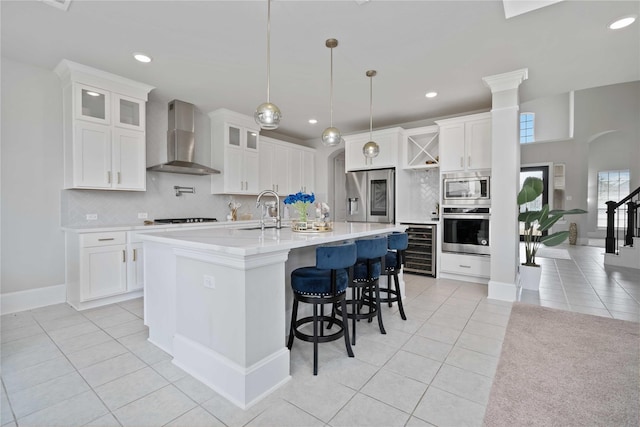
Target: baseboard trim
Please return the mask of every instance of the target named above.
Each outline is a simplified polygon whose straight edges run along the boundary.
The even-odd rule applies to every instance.
[[[66,285],[62,284],[29,290],[0,294],[0,314],[8,314],[66,302]]]

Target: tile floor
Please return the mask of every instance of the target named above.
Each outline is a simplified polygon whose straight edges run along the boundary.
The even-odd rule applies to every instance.
[[[355,357],[347,359],[342,341],[320,345],[319,376],[312,376],[312,345],[296,340],[291,355],[291,381],[247,411],[240,410],[170,363],[170,356],[146,341],[147,331],[142,322],[142,299],[81,312],[63,304],[1,316],[1,426],[287,426],[466,426],[481,425],[512,304],[486,299],[486,286],[406,274],[408,321],[402,321],[394,309],[385,309],[386,336],[379,334],[376,323],[359,325]],[[520,300],[535,304],[604,316],[638,321],[640,310],[640,273],[636,270],[611,270],[602,268],[602,248],[565,246],[572,259],[538,258],[545,268],[540,293],[522,291]]]

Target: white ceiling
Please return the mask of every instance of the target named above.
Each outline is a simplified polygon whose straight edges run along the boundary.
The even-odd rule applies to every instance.
[[[639,14],[639,1],[562,1],[506,20],[502,1],[312,1],[273,0],[271,8],[271,99],[285,115],[277,132],[299,139],[317,138],[329,123],[329,51],[324,41],[332,36],[340,41],[334,52],[334,123],[344,134],[369,129],[369,81],[364,72],[370,68],[379,71],[373,82],[373,124],[378,127],[490,108],[490,91],[482,84],[482,77],[528,67],[530,78],[521,85],[521,101],[587,88],[640,79],[640,26],[637,22],[630,27],[614,32],[605,26],[620,15]],[[1,1],[1,56],[50,69],[64,58],[156,86],[150,99],[165,102],[175,98],[193,103],[204,113],[223,107],[252,116],[256,106],[266,100],[266,1],[72,1],[67,12],[38,1]],[[151,64],[139,64],[130,57],[133,51],[142,51],[155,58]],[[440,92],[436,99],[427,99],[423,96],[428,89]],[[318,118],[318,125],[308,125],[307,119]]]

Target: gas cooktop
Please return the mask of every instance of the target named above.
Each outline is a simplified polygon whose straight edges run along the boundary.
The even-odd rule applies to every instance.
[[[217,218],[205,218],[198,217],[194,218],[181,218],[159,219],[154,220],[155,223],[168,224],[192,223],[217,222]]]

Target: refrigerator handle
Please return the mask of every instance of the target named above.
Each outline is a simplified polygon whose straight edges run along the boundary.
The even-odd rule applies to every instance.
[[[348,198],[348,205],[349,215],[353,215],[358,213],[358,198]]]

